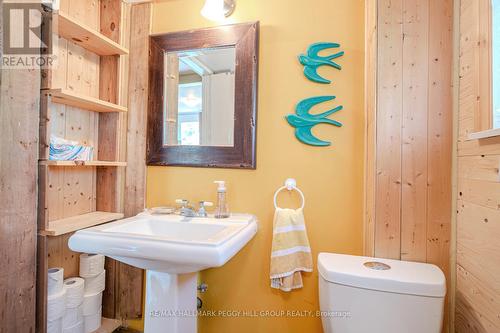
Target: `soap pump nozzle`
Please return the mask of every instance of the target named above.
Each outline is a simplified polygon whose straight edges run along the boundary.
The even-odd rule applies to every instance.
[[[219,184],[218,185],[217,191],[220,192],[226,192],[226,190],[225,181],[214,181],[215,184]]]
[[[217,193],[217,203],[215,211],[215,218],[225,218],[229,217],[229,213],[227,201],[226,196],[226,185],[225,181],[214,181],[215,184],[218,184]]]

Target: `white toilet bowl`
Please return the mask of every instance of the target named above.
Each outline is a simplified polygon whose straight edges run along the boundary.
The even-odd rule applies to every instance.
[[[444,300],[446,289],[445,277],[441,270],[435,265],[394,260],[325,253],[320,253],[318,259],[319,281],[319,295],[324,333],[359,333],[363,332],[378,333],[439,333],[442,325]]]

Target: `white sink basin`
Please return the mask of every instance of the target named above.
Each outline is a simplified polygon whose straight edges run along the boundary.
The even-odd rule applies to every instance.
[[[73,251],[91,253],[99,253],[139,268],[177,274],[196,272],[211,267],[219,267],[223,265],[237,253],[256,234],[257,228],[256,218],[252,215],[242,214],[234,214],[229,218],[225,219],[205,218],[188,218],[177,215],[152,215],[148,213],[142,213],[134,217],[121,220],[78,231],[69,240],[69,246]]]
[[[69,246],[72,251],[103,254],[117,260],[146,270],[146,288],[144,326],[144,333],[197,333],[197,327],[197,272],[207,268],[222,266],[247,244],[257,232],[257,220],[253,215],[243,214],[232,214],[228,219],[202,218],[188,218],[177,215],[152,215],[148,213],[142,213],[134,217],[78,231],[69,238]],[[175,313],[184,314],[179,316]]]

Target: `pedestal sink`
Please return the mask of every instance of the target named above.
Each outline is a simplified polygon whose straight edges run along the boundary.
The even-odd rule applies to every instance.
[[[133,266],[146,269],[146,290],[145,333],[169,332],[174,333],[195,333],[197,329],[197,301],[197,272],[204,269],[222,266],[244,247],[257,232],[257,220],[253,215],[243,214],[233,214],[227,219],[216,219],[211,217],[189,218],[176,215],[153,215],[149,213],[142,213],[137,216],[78,231],[69,238],[69,246],[73,251],[89,253],[99,253]]]

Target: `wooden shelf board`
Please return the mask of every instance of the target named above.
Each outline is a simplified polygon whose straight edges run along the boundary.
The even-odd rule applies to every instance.
[[[52,98],[52,102],[72,106],[91,111],[100,112],[126,112],[127,108],[119,105],[104,101],[91,97],[79,94],[66,89],[61,89],[51,89],[47,91]]]
[[[101,327],[92,333],[111,333],[115,331],[117,329],[122,326],[122,322],[120,320],[116,319],[110,319],[103,317],[102,318]]]
[[[484,139],[493,137],[500,136],[500,128],[494,128],[496,129],[491,129],[477,132],[471,133],[468,136],[468,140]]]
[[[124,214],[120,213],[115,213],[95,211],[97,212],[93,212],[84,214],[67,218],[58,220],[50,221],[47,230],[41,230],[40,233],[41,235],[50,236],[57,236],[75,231],[97,225],[116,220],[124,218]]]
[[[75,43],[88,50],[101,56],[120,55],[128,54],[128,50],[119,44],[110,39],[99,32],[83,24],[78,22],[63,12],[59,11],[56,15],[58,24],[57,31],[60,36]]]
[[[40,160],[40,165],[44,165],[56,167],[97,167],[101,166],[104,167],[123,167],[127,165],[127,162],[111,161],[98,161],[94,160],[90,161],[80,161],[76,160],[68,161],[44,160]]]

